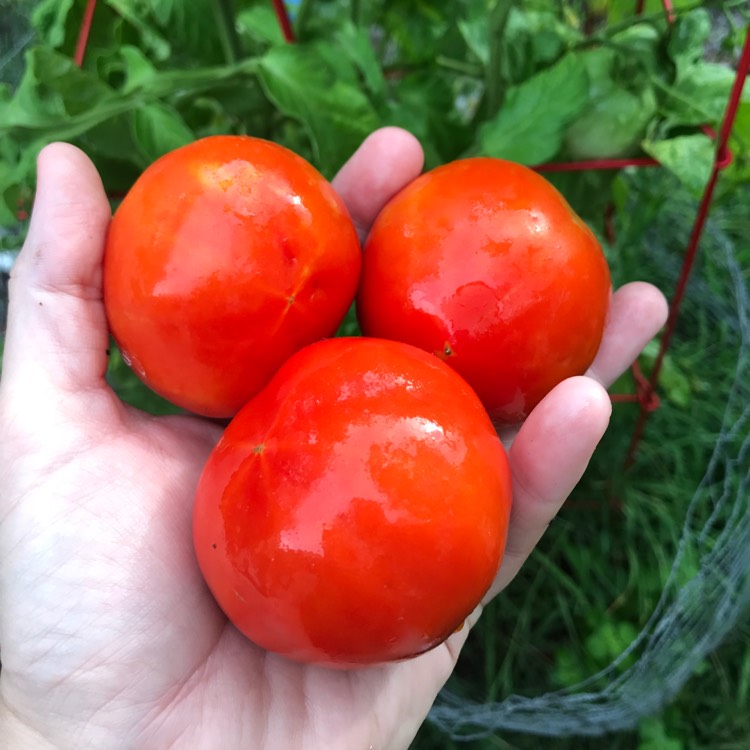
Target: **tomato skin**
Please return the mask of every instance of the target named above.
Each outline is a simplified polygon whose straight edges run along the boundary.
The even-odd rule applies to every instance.
[[[212,136],[195,142],[161,157],[142,174],[116,211],[109,230],[104,259],[104,301],[110,328],[128,363],[151,388],[182,408],[211,417],[231,417],[270,377],[289,355],[304,345],[334,333],[354,298],[362,258],[356,232],[344,205],[329,183],[305,160],[283,147],[257,138],[238,136]]]
[[[463,375],[480,397],[497,425],[521,422],[552,387],[567,377],[584,373],[598,351],[609,306],[611,284],[608,266],[598,241],[551,184],[528,168],[498,159],[475,158],[451,163],[420,176],[391,200],[377,218],[366,243],[357,304],[359,323],[365,335],[403,341],[437,354]]]
[[[433,356],[402,343],[360,338],[339,338],[313,344],[294,355],[230,424],[206,464],[197,489],[194,510],[194,540],[198,563],[215,598],[234,625],[257,645],[299,661],[345,668],[406,658],[438,645],[461,625],[493,581],[504,549],[510,506],[510,473],[505,452],[479,400],[463,379]]]

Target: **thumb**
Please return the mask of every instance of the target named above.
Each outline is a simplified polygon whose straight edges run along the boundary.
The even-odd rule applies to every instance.
[[[44,148],[37,159],[37,191],[28,235],[12,271],[9,288],[8,320],[2,379],[3,390],[16,407],[25,408],[38,400],[76,394],[104,384],[107,361],[108,332],[102,297],[102,255],[111,211],[98,174],[90,160],[78,148],[57,142]]]

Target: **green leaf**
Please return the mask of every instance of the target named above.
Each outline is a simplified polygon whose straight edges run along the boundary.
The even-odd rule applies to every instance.
[[[521,84],[508,89],[504,104],[498,115],[481,127],[479,134],[479,147],[483,154],[503,158],[525,164],[538,164],[554,157],[560,150],[565,129],[587,104],[586,96],[588,87],[586,71],[579,54],[567,54],[558,63]]]
[[[148,163],[152,162],[163,155],[189,143],[195,139],[193,132],[186,125],[176,110],[163,103],[155,103],[134,109],[131,113],[132,133],[140,151]]]
[[[541,10],[521,9],[517,3],[510,11],[503,38],[502,52],[509,81],[515,83],[528,79],[533,73],[559,59],[565,50],[582,39],[582,34],[570,24],[562,21],[556,12],[549,10]],[[483,20],[486,27],[486,19],[479,19],[480,24]]]
[[[635,151],[648,123],[655,114],[656,106],[655,100],[649,89],[639,97],[624,89],[614,89],[603,95],[596,98],[580,117],[575,120],[566,132],[565,139],[566,146],[573,159],[602,159],[628,156]]]
[[[703,134],[695,134],[658,141],[644,141],[643,146],[644,150],[671,172],[697,197],[702,193],[711,173],[714,157],[714,148],[713,141],[707,136]]]
[[[642,720],[639,726],[639,742],[637,750],[685,750],[685,747],[681,741],[669,735],[665,726],[664,719],[657,717],[652,717]]]
[[[615,86],[613,74],[617,53],[610,47],[598,47],[579,53],[587,74],[588,82],[588,97],[593,100],[610,92]]]
[[[148,58],[136,47],[129,45],[123,45],[119,51],[119,55],[122,61],[125,80],[120,89],[121,93],[129,93],[133,91],[147,87],[152,81],[157,74],[157,70]]]
[[[424,63],[434,59],[441,39],[454,25],[453,19],[448,17],[454,3],[447,3],[443,0],[421,0],[417,4],[411,0],[390,0],[384,20],[386,30],[395,44],[398,64],[415,64]]]
[[[58,48],[63,45],[66,35],[66,24],[68,16],[74,5],[74,0],[41,0],[34,8],[31,18],[32,23],[37,32],[39,38],[51,47]]]
[[[269,3],[241,10],[237,17],[237,29],[241,37],[265,44],[282,45],[285,41],[276,16]]]
[[[348,23],[338,30],[334,37],[337,48],[354,64],[361,74],[367,89],[377,97],[381,97],[385,94],[386,84],[382,69],[377,59],[368,35],[364,30],[359,29]]]
[[[658,387],[668,400],[676,406],[685,409],[689,407],[693,394],[693,388],[690,380],[683,370],[675,361],[671,354],[667,353],[664,357],[659,375]],[[654,339],[647,344],[642,353],[641,358],[646,370],[651,371],[659,350],[659,342]]]
[[[721,121],[735,77],[735,72],[725,65],[717,63],[700,62],[684,71],[681,78],[672,88],[667,90],[669,97],[664,106],[666,122],[671,126],[686,125],[717,124]]]
[[[172,50],[165,36],[152,24],[148,23],[147,16],[144,12],[143,3],[136,0],[106,0],[107,5],[132,26],[139,34],[144,51],[158,61],[165,61],[170,55]]]
[[[455,107],[455,99],[449,76],[426,71],[420,71],[406,74],[393,84],[392,98],[388,103],[387,123],[405,128],[419,139],[425,152],[425,167],[430,168],[459,157],[470,144],[473,131],[462,119]]]
[[[487,23],[486,18],[461,19],[458,23],[458,28],[470,52],[485,66],[488,64],[490,55],[488,34],[487,33]]]
[[[150,10],[158,26],[168,38],[174,51],[178,51],[181,57],[187,57],[191,64],[214,64],[224,61],[219,31],[219,21],[216,0],[149,0],[141,13],[142,17],[146,9]]]
[[[38,129],[50,124],[59,122],[61,118],[72,117],[89,111],[114,97],[114,92],[94,75],[77,67],[70,59],[46,47],[34,47],[27,53],[25,74],[13,98],[0,112],[0,132],[13,128],[22,129]]]
[[[598,663],[604,665],[621,654],[634,641],[638,634],[638,630],[633,623],[626,621],[618,621],[604,620],[591,634],[586,640],[586,650]]]
[[[311,46],[298,44],[274,48],[261,58],[259,71],[262,83],[269,97],[282,113],[302,122],[309,133],[321,170],[330,176],[340,167],[362,141],[380,122],[370,102],[356,86],[342,79],[339,70],[331,67],[328,57],[332,53],[331,45]]]
[[[21,205],[30,205],[31,191],[35,174],[36,157],[42,145],[38,142],[26,144],[24,148],[19,149],[7,139],[1,142],[3,146],[3,157],[0,163],[0,227],[12,227],[18,223],[17,212]]]
[[[635,24],[626,28],[612,36],[611,43],[619,47],[618,66],[621,79],[635,90],[638,86],[633,80],[633,71],[642,71],[648,74],[663,77],[671,76],[672,72],[663,43],[664,37],[653,24],[644,22]]]
[[[705,46],[711,32],[711,19],[708,11],[703,8],[698,8],[688,13],[679,15],[671,28],[670,37],[667,48],[670,56],[674,62],[677,70],[678,81],[690,67],[703,58]]]

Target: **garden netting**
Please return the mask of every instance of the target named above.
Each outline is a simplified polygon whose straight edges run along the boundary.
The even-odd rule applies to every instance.
[[[750,300],[747,267],[739,260],[735,240],[728,235],[717,220],[710,220],[701,247],[704,259],[691,281],[682,312],[680,335],[688,339],[700,320],[721,340],[723,353],[732,363],[731,372],[717,372],[711,381],[712,397],[724,403],[715,447],[682,516],[674,519],[682,527],[671,568],[660,599],[637,638],[608,667],[573,686],[540,695],[511,695],[498,702],[472,701],[446,688],[430,712],[430,720],[455,739],[472,739],[503,731],[550,736],[586,736],[635,729],[643,718],[657,713],[675,697],[709,653],[746,617],[750,600],[750,331]],[[672,213],[664,209],[655,230],[647,234],[644,253],[663,282],[674,283],[682,260],[676,249],[688,238],[684,204]],[[704,361],[706,371],[711,374],[711,356]],[[676,498],[662,497],[656,500],[669,503]]]

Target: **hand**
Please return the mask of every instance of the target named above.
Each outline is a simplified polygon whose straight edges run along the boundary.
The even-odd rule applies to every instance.
[[[221,430],[213,423],[191,416],[153,417],[122,404],[106,383],[108,335],[102,302],[101,261],[110,210],[97,173],[87,158],[71,145],[47,146],[38,159],[38,191],[28,238],[12,274],[4,369],[0,386],[0,498],[0,733],[9,747],[102,748],[306,748],[407,748],[454,665],[470,628],[464,628],[439,647],[410,661],[346,672],[299,665],[260,650],[237,633],[211,599],[193,558],[191,528],[192,495],[202,466]],[[603,387],[621,374],[664,322],[667,307],[661,294],[647,284],[632,284],[616,292],[605,340],[588,377],[575,377],[559,385],[530,415],[509,449],[516,489],[507,553],[489,598],[509,583],[583,472],[610,418],[610,401]],[[385,201],[422,170],[422,150],[403,130],[385,129],[372,135],[342,169],[335,182],[363,236]]]

